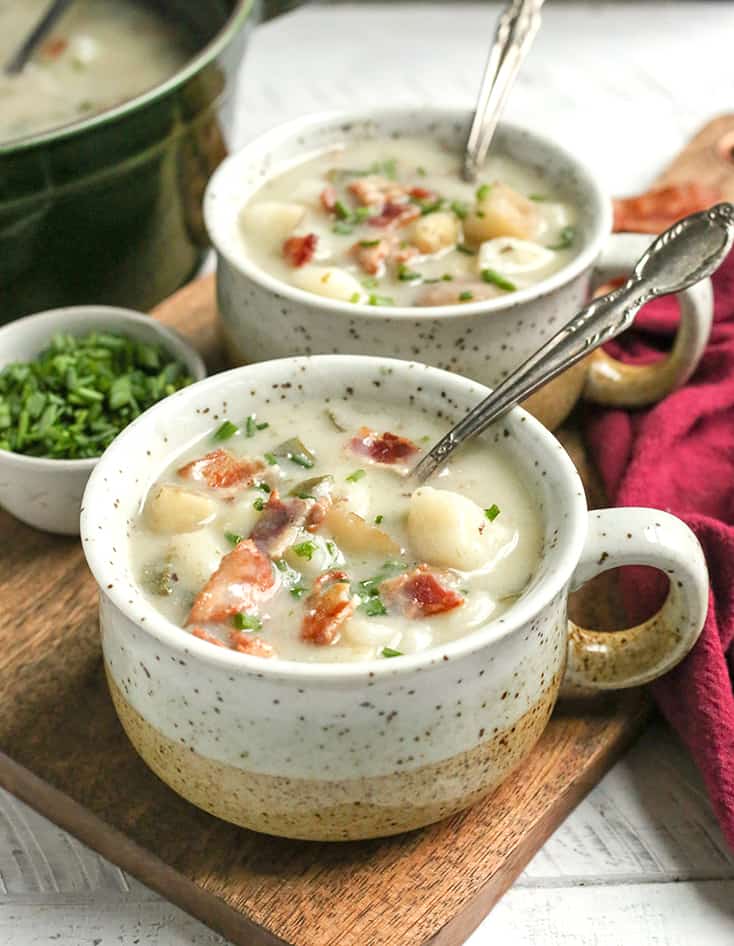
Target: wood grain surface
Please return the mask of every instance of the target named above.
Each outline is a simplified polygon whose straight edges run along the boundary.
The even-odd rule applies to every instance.
[[[537,748],[520,768],[489,800],[443,823],[397,838],[350,844],[301,843],[259,836],[221,822],[187,804],[158,780],[134,754],[114,714],[103,679],[96,613],[96,593],[77,540],[43,535],[0,513],[0,644],[0,784],[132,874],[242,946],[456,946],[468,936],[558,824],[599,779],[640,730],[651,713],[648,698],[637,691],[559,705]],[[222,366],[216,331],[213,280],[209,277],[189,286],[159,308],[157,317],[181,330],[201,349],[213,371]],[[612,573],[586,586],[571,604],[574,617],[588,626],[619,627],[622,620]],[[592,505],[603,505],[603,496],[574,424],[560,434],[582,473]],[[711,149],[727,128],[719,127],[700,149],[700,161],[675,164],[664,182],[692,175],[696,166],[711,165]]]

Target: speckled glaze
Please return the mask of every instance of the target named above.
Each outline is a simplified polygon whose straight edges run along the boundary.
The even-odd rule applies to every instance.
[[[243,364],[300,354],[329,353],[373,354],[419,360],[475,379],[493,388],[581,308],[595,282],[628,272],[649,243],[649,237],[628,234],[611,236],[611,204],[590,173],[576,158],[551,141],[523,128],[500,124],[493,147],[528,166],[548,182],[548,189],[577,208],[580,253],[565,267],[534,286],[488,301],[427,308],[393,307],[386,309],[325,299],[276,280],[247,258],[238,230],[238,214],[253,193],[273,174],[330,146],[376,134],[399,140],[401,136],[429,134],[459,151],[463,146],[472,113],[464,109],[422,107],[311,115],[271,130],[226,160],[211,179],[205,199],[205,222],[218,255],[217,291],[222,330],[232,362]],[[689,325],[677,354],[666,370],[646,366],[643,380],[634,372],[610,373],[607,358],[602,384],[596,384],[596,359],[589,359],[553,381],[524,405],[552,430],[567,416],[588,382],[588,394],[593,400],[633,405],[659,399],[686,379],[698,360],[710,328],[712,308],[710,294],[693,289],[682,293],[682,321]]]
[[[508,452],[535,499],[545,529],[541,564],[527,591],[502,617],[449,644],[413,656],[348,664],[325,664],[259,659],[209,645],[166,621],[140,591],[130,567],[129,527],[148,488],[176,454],[207,431],[236,403],[239,412],[264,411],[274,400],[298,403],[305,397],[334,401],[367,398],[390,405],[402,404],[454,421],[488,392],[480,384],[421,364],[354,356],[323,356],[282,360],[230,371],[183,390],[150,410],[121,434],[103,457],[89,480],[82,511],[82,543],[100,590],[100,620],[105,666],[117,712],[133,745],[153,770],[178,793],[216,816],[257,831],[294,838],[341,840],[389,835],[430,823],[468,806],[493,790],[524,758],[540,736],[555,703],[564,670],[573,687],[628,686],[667,670],[695,643],[708,603],[706,572],[697,542],[684,524],[661,512],[616,510],[587,515],[582,485],[568,455],[543,426],[519,408],[482,436]],[[595,632],[569,627],[566,614],[568,587],[631,558],[667,569],[674,591],[653,626],[625,633],[638,643],[617,648],[610,634],[605,659],[591,656]],[[621,657],[635,649],[641,660]]]
[[[0,329],[0,369],[13,362],[30,361],[46,348],[55,333],[61,332],[79,335],[98,330],[119,332],[134,338],[160,345],[186,365],[191,376],[198,381],[206,376],[206,369],[202,359],[177,332],[135,311],[104,306],[77,306],[44,312],[15,321]],[[0,450],[0,505],[17,518],[36,528],[49,532],[67,535],[79,535],[79,514],[83,492],[97,458],[68,460],[33,457]]]

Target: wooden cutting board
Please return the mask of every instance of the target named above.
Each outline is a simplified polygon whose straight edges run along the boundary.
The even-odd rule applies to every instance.
[[[0,784],[151,887],[242,946],[458,946],[469,935],[556,827],[620,755],[650,717],[650,701],[640,690],[559,705],[541,741],[523,766],[488,800],[438,825],[400,837],[361,843],[319,844],[268,838],[228,825],[190,806],[159,781],[135,755],[116,718],[104,683],[96,613],[96,591],[77,540],[53,537],[34,531],[0,512],[0,747]],[[192,283],[158,308],[157,317],[185,333],[204,354],[212,370],[221,367],[212,278]],[[726,146],[717,146],[723,135],[734,135],[734,116],[708,125],[665,176],[665,182],[692,178],[718,186],[734,198],[734,177],[724,173]],[[624,623],[612,574],[588,584],[572,601],[572,616],[588,626],[614,628]],[[597,480],[574,423],[560,434],[580,470],[593,506],[605,503]]]

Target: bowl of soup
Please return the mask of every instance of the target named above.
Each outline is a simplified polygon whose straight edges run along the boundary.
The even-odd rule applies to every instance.
[[[2,322],[46,308],[94,302],[147,309],[185,282],[198,266],[207,243],[201,217],[201,198],[210,174],[226,154],[227,95],[242,56],[252,0],[220,0],[204,5],[186,0],[79,0],[64,15],[19,76],[0,75],[0,283],[3,288]],[[46,7],[45,0],[0,0],[0,60],[5,60]]]
[[[630,270],[650,238],[628,234],[611,234],[611,204],[592,174],[571,152],[530,130],[502,123],[476,183],[461,178],[462,152],[472,114],[463,108],[379,109],[307,116],[268,132],[228,159],[212,179],[205,202],[206,223],[218,254],[217,289],[222,328],[233,362],[244,363],[293,354],[344,352],[416,358],[495,386],[577,313],[598,280]],[[705,345],[712,314],[710,286],[707,282],[683,294],[681,341],[669,358],[653,366],[625,369],[601,353],[569,370],[529,401],[528,407],[552,429],[560,423],[583,391],[594,400],[632,405],[655,401],[688,377]]]
[[[132,744],[157,775],[190,802],[227,821],[269,834],[308,839],[341,840],[396,834],[446,817],[489,794],[529,753],[546,725],[564,676],[570,686],[598,689],[624,687],[654,678],[679,661],[697,639],[708,606],[706,569],[698,542],[683,523],[660,511],[619,509],[588,513],[579,476],[563,448],[541,424],[519,408],[457,454],[428,483],[414,483],[409,470],[430,444],[488,392],[474,381],[421,364],[355,355],[283,359],[226,372],[177,392],[126,428],[98,462],[83,499],[81,542],[100,591],[100,621],[105,668],[114,705]],[[635,561],[667,570],[671,594],[656,618],[623,635],[606,635],[569,625],[566,614],[567,592],[602,570]]]

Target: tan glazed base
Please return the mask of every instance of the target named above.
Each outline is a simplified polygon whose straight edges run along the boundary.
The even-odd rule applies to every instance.
[[[306,840],[358,840],[392,835],[429,825],[470,806],[497,788],[537,742],[546,726],[557,697],[560,677],[554,678],[539,700],[510,728],[496,732],[478,746],[443,761],[414,770],[376,777],[334,781],[289,778],[252,772],[204,757],[172,740],[150,725],[127,701],[106,668],[108,684],[118,716],[135,749],[155,773],[175,791],[200,808],[227,821],[261,833]]]

